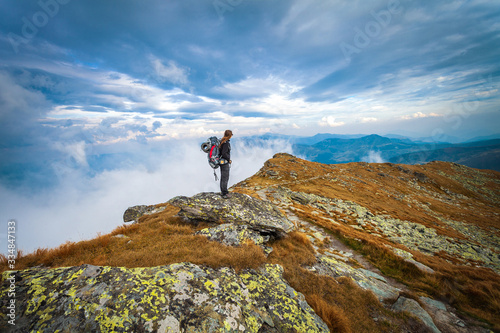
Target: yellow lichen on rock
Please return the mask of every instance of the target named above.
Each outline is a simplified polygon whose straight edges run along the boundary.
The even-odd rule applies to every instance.
[[[291,288],[282,277],[283,269],[278,265],[267,264],[258,270],[246,270],[238,274],[230,268],[213,269],[188,263],[181,263],[168,266],[129,269],[125,268],[84,265],[76,267],[53,269],[37,269],[14,272],[19,279],[19,288],[27,292],[19,295],[19,299],[26,298],[30,300],[18,308],[25,320],[15,328],[15,332],[33,331],[52,332],[72,327],[74,331],[127,332],[146,331],[153,332],[162,327],[171,331],[208,332],[257,332],[265,325],[277,328],[281,332],[328,332],[328,328],[307,304],[302,295]],[[6,285],[2,283],[2,295]],[[68,284],[62,282],[70,280]]]

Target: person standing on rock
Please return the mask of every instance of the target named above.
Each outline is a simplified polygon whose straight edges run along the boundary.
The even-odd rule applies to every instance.
[[[232,162],[230,158],[230,154],[231,148],[230,143],[230,139],[233,135],[231,130],[226,130],[219,146],[220,155],[221,159],[220,167],[221,171],[221,178],[220,182],[221,194],[224,199],[228,199],[228,191],[227,187],[229,178],[230,166]]]

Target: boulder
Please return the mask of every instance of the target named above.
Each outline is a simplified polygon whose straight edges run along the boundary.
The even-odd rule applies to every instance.
[[[429,314],[422,308],[418,302],[412,299],[407,298],[400,296],[397,300],[392,306],[392,310],[397,312],[401,312],[403,311],[408,312],[412,314],[418,318],[433,332],[438,333],[442,333],[435,325],[433,320]]]
[[[130,207],[124,212],[123,217],[124,222],[134,222],[136,223],[140,217],[144,215],[148,215],[163,211],[166,207],[160,207],[158,208],[154,205],[138,205],[136,206]]]
[[[256,231],[251,229],[246,225],[223,224],[215,227],[202,229],[195,234],[206,236],[209,240],[216,241],[225,245],[232,246],[239,246],[250,241],[262,248],[267,255],[272,252],[272,248],[264,245],[271,237],[267,235],[263,235]]]
[[[204,192],[191,197],[180,196],[173,198],[168,202],[173,205],[180,208],[178,215],[189,219],[206,221],[221,224],[231,223],[237,225],[246,225],[250,228],[264,234],[270,234],[273,236],[281,236],[294,230],[294,225],[277,207],[266,201],[254,198],[244,194],[236,193],[230,193],[228,199],[221,198],[220,194],[208,192]]]
[[[281,266],[268,264],[257,270],[244,270],[238,273],[228,268],[213,269],[189,263],[181,263],[165,266],[137,268],[103,267],[89,265],[50,269],[33,269],[4,272],[0,292],[0,299],[7,299],[10,283],[8,279],[14,275],[16,282],[16,326],[7,325],[7,302],[0,303],[0,331],[6,332],[201,332],[329,332],[328,328],[307,303],[303,295],[289,286],[282,276],[283,270]]]
[[[257,232],[244,225],[223,224],[215,227],[203,229],[195,233],[197,234],[206,236],[209,240],[217,241],[223,244],[233,246],[237,246],[242,244],[246,241],[253,241],[257,245],[263,244],[269,240],[270,236],[264,236]]]
[[[330,276],[335,278],[344,276],[352,279],[357,285],[366,290],[372,291],[379,300],[383,301],[387,299],[393,299],[399,296],[400,289],[394,287],[387,282],[385,278],[375,273],[362,268],[355,268],[340,260],[338,260],[334,257],[325,255],[317,255],[318,262],[313,267],[314,270],[320,274]]]

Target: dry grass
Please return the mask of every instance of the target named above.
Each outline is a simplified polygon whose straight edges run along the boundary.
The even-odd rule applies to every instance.
[[[192,235],[196,231],[208,225],[190,225],[173,216],[176,212],[175,208],[171,207],[162,213],[142,217],[139,224],[119,227],[109,234],[99,236],[94,239],[75,243],[69,242],[53,249],[39,249],[32,253],[22,257],[16,261],[16,269],[23,269],[40,265],[47,267],[62,267],[89,264],[104,266],[145,267],[164,265],[181,262],[187,262],[214,267],[231,267],[237,270],[259,267],[266,259],[261,248],[253,244],[249,244],[239,247],[230,247],[209,241],[206,237]],[[8,269],[4,260],[0,265],[0,271]],[[112,237],[120,234],[128,237],[125,238]]]
[[[486,268],[457,266],[437,256],[431,257],[412,251],[416,260],[432,268],[436,272],[432,274],[421,271],[417,267],[397,256],[385,246],[386,241],[378,237],[374,237],[343,225],[335,225],[304,211],[297,214],[303,219],[321,226],[335,237],[354,250],[361,254],[382,272],[386,276],[391,277],[405,284],[417,293],[430,296],[443,301],[479,320],[489,322],[494,330],[500,330],[500,277],[491,270]]]
[[[338,332],[351,333],[352,331],[350,327],[349,322],[343,310],[335,305],[331,304],[326,301],[320,296],[316,294],[307,295],[306,299],[308,303],[323,320],[329,327],[330,331],[334,332]]]
[[[340,283],[333,278],[315,275],[302,267],[314,264],[316,260],[311,243],[305,234],[298,232],[291,232],[288,237],[272,242],[274,250],[267,260],[260,248],[251,243],[240,247],[229,247],[210,241],[201,236],[193,236],[194,232],[208,226],[204,224],[195,225],[187,224],[175,216],[177,209],[169,207],[164,212],[142,217],[140,223],[119,227],[109,234],[99,236],[92,240],[75,243],[66,243],[54,249],[40,249],[17,260],[17,270],[40,265],[47,267],[61,267],[88,264],[105,266],[144,267],[163,265],[181,262],[190,262],[215,268],[220,267],[231,267],[237,270],[248,268],[257,268],[265,262],[283,265],[285,271],[284,276],[293,288],[304,294],[308,302],[333,332],[386,332],[388,326],[395,331],[408,326],[408,320],[385,309],[370,292],[362,290],[349,279],[340,279]],[[386,321],[373,322],[373,317],[387,318]],[[6,270],[6,263],[2,262],[1,271]],[[127,238],[117,238],[116,235],[125,235]]]
[[[499,236],[500,220],[500,173],[495,171],[478,170],[443,162],[434,162],[424,165],[407,165],[352,163],[327,166],[298,159],[294,160],[285,155],[279,155],[269,161],[267,168],[246,183],[262,185],[285,186],[292,190],[316,194],[328,198],[352,201],[370,209],[371,213],[389,215],[395,218],[412,221],[436,229],[437,233],[458,239],[465,239],[464,235],[447,226],[416,202],[425,204],[434,212],[445,218],[478,226]],[[433,275],[422,272],[389,251],[385,245],[396,246],[391,242],[351,228],[348,224],[336,225],[330,222],[331,216],[324,214],[314,215],[308,206],[294,204],[298,216],[327,230],[346,244],[360,253],[385,274],[407,285],[418,293],[430,295],[449,303],[464,312],[493,324],[494,329],[500,330],[500,277],[489,269],[459,266],[451,263],[458,260],[442,252],[432,257],[426,256],[417,251],[411,251],[417,260],[435,270]],[[279,181],[263,177],[268,169],[278,172],[281,177]],[[302,176],[295,182],[289,175],[292,170]],[[339,214],[338,218],[354,221],[352,217]],[[413,199],[411,206],[404,198]]]
[[[54,249],[39,249],[33,253],[19,256],[16,262],[16,270],[35,266],[54,267],[88,264],[131,267],[145,267],[187,262],[214,267],[231,267],[235,269],[256,268],[266,262],[284,266],[284,277],[292,287],[305,295],[307,301],[333,332],[355,332],[420,331],[423,326],[410,317],[388,311],[372,293],[361,289],[348,278],[335,279],[314,274],[305,268],[315,263],[314,251],[308,237],[300,232],[292,232],[288,237],[272,242],[274,250],[267,259],[260,248],[251,243],[238,247],[228,247],[193,234],[198,230],[209,226],[188,224],[176,217],[177,208],[167,205],[163,212],[140,218],[140,223],[119,227],[109,234],[101,235],[91,240],[74,243],[66,243]],[[417,205],[409,206],[400,196],[411,195],[416,201],[427,203],[429,207],[448,218],[463,221],[467,215],[467,222],[486,228],[499,225],[500,207],[492,205],[492,199],[480,191],[472,191],[463,184],[469,180],[476,181],[484,176],[500,180],[500,173],[488,172],[475,173],[465,180],[457,176],[452,181],[447,175],[457,175],[455,168],[449,163],[433,163],[422,166],[410,166],[398,167],[388,164],[353,163],[329,166],[281,155],[271,160],[257,175],[245,180],[246,186],[237,187],[235,191],[259,197],[252,187],[285,186],[293,190],[317,194],[326,197],[352,201],[369,208],[373,214],[385,214],[404,220],[410,220],[437,229],[438,233],[457,238],[464,237],[455,231],[442,225],[440,221]],[[425,274],[387,249],[386,245],[398,246],[384,239],[353,228],[348,224],[333,224],[329,215],[312,213],[310,207],[294,204],[299,217],[319,226],[365,257],[385,275],[406,284],[413,292],[410,296],[427,295],[445,302],[474,317],[492,324],[493,330],[500,330],[500,278],[489,269],[457,266],[449,262],[453,258],[443,254],[431,257],[411,250],[415,259],[435,270],[435,274]],[[416,181],[414,172],[423,174],[433,181],[417,183],[423,191],[417,191],[409,184]],[[457,205],[438,199],[439,195],[448,196],[443,188],[468,198],[457,196],[452,198]],[[499,197],[500,190],[497,182],[485,182],[484,188]],[[267,170],[274,170],[282,176],[280,180],[264,177]],[[5,256],[0,256],[0,272],[8,269]],[[354,221],[350,215],[340,214],[336,217]],[[300,177],[299,182],[289,175],[294,170]],[[120,239],[117,235],[127,236]]]
[[[374,295],[374,294],[359,287],[349,278],[341,278],[337,280],[330,277],[316,275],[303,267],[313,265],[316,261],[312,247],[307,236],[299,232],[292,232],[289,237],[276,241],[272,245],[274,250],[269,257],[269,262],[282,265],[285,269],[284,277],[293,288],[304,294],[308,302],[315,311],[325,322],[332,332],[388,332],[388,327],[393,331],[400,331],[409,326],[407,319],[384,308]],[[375,318],[387,318],[377,322],[372,319]],[[414,327],[419,327],[419,323],[412,323]]]

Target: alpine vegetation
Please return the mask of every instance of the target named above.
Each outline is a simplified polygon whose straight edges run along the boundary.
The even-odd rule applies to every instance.
[[[214,191],[166,198],[162,203],[130,206],[123,215],[124,224],[111,232],[86,241],[68,242],[54,248],[41,248],[31,253],[17,256],[14,271],[5,256],[0,263],[3,272],[0,288],[1,300],[8,300],[14,283],[16,301],[15,326],[10,324],[10,302],[1,302],[0,327],[5,332],[51,332],[68,330],[72,332],[383,332],[487,332],[499,330],[500,250],[500,172],[475,169],[449,162],[432,162],[421,165],[361,162],[330,165],[307,161],[285,153],[280,153],[267,160],[255,174],[233,185],[226,200]]]

